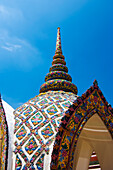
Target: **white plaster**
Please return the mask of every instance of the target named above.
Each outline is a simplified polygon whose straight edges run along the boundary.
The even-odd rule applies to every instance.
[[[13,158],[12,160],[13,146],[13,141],[14,127],[14,117],[13,113],[14,109],[7,103],[3,100],[2,99],[3,106],[5,111],[7,123],[8,125],[9,139],[8,144],[9,142],[8,149],[8,170],[12,170],[12,164]]]

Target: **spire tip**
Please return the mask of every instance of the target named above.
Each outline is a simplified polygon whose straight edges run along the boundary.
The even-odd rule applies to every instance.
[[[60,54],[58,53],[62,54],[61,41],[60,28],[59,26],[57,29],[57,35],[56,48],[55,54]]]

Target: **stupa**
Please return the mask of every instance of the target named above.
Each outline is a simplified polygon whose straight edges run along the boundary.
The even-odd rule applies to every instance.
[[[66,66],[65,58],[62,53],[61,43],[60,28],[58,28],[57,33],[57,38],[55,55],[53,57],[53,61],[48,73],[45,77],[45,82],[40,88],[39,94],[18,108],[14,112],[15,119],[14,140],[13,169],[20,170],[32,170],[36,169],[43,170],[74,170],[101,169],[106,170],[106,166],[110,170],[112,170],[113,146],[113,109],[107,102],[98,86],[96,79],[93,84],[81,97],[77,96],[77,87],[72,82],[72,78],[68,73],[68,69]]]
[[[62,53],[61,43],[60,28],[58,28],[57,35],[56,49],[55,54],[53,57],[53,61],[49,71],[45,78],[45,82],[40,88],[40,94],[31,99],[26,103],[17,109],[16,109],[14,113],[15,117],[15,143],[14,159],[15,159],[13,167],[15,169],[43,169],[48,170],[50,169],[51,155],[54,142],[55,138],[61,119],[70,105],[76,100],[77,96],[77,88],[72,82],[72,78],[68,73],[68,69],[66,66],[65,58]]]

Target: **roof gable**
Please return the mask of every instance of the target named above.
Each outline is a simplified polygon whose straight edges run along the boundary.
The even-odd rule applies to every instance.
[[[102,120],[109,131],[113,139],[113,108],[109,105],[98,86],[98,84],[96,80],[95,80],[93,84],[82,96],[77,98],[74,102],[69,108],[67,112],[66,110],[65,116],[62,119],[61,125],[60,125],[58,133],[57,133],[55,142],[53,150],[51,165],[51,169],[68,169],[68,167],[71,168],[73,167],[73,159],[74,151],[76,147],[77,141],[83,127],[90,117],[96,113],[99,115]],[[75,142],[74,147],[72,147],[73,145],[73,141]]]

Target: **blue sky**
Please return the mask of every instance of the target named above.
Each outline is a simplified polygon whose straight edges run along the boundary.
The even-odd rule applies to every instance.
[[[3,99],[7,102],[14,108],[16,108],[34,96],[39,94],[39,88],[44,82],[45,75],[49,72],[49,68],[51,65],[53,56],[55,52],[57,26],[61,27],[62,48],[70,75],[72,76],[72,81],[78,88],[78,95],[82,95],[93,83],[94,79],[97,79],[100,88],[109,103],[113,106],[113,12],[112,8],[113,4],[112,0],[47,0],[24,0],[17,1],[13,0],[5,0],[0,2],[0,73],[0,91]]]

